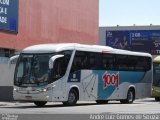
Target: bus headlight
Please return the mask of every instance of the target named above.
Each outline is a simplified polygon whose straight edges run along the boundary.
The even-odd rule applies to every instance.
[[[17,89],[15,88],[12,90],[17,91]]]
[[[49,90],[46,88],[39,90],[42,92],[47,92]]]

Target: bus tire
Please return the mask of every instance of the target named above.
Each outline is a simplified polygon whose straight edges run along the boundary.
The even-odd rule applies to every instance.
[[[160,97],[155,97],[155,101],[160,101]]]
[[[68,100],[65,102],[62,103],[66,106],[72,106],[76,105],[78,98],[78,94],[76,90],[75,89],[71,89],[68,96]]]
[[[123,104],[129,104],[133,103],[133,102],[135,98],[135,93],[133,89],[129,89],[127,94],[127,98],[123,100],[121,100],[119,101]]]
[[[43,101],[35,101],[34,104],[39,107],[43,107],[47,102]]]
[[[122,104],[126,104],[126,100],[120,100],[121,105]]]
[[[99,104],[107,104],[108,102],[108,100],[96,100],[96,103]]]

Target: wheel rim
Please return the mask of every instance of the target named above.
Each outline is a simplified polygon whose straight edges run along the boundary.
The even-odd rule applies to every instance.
[[[133,101],[133,94],[130,90],[128,96],[128,101],[131,102]]]
[[[73,103],[74,102],[76,97],[75,94],[76,93],[71,92],[69,95],[68,101],[71,103]]]

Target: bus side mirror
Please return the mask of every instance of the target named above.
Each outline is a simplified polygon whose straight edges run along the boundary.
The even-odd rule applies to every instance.
[[[64,57],[64,55],[56,55],[52,57],[49,59],[49,69],[53,69],[54,61],[58,58]]]
[[[17,61],[19,57],[19,55],[14,55],[16,56],[12,56],[9,60],[9,64],[8,62],[9,68],[11,64],[16,64]]]

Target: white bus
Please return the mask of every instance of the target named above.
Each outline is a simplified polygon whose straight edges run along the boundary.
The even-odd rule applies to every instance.
[[[94,45],[86,45],[74,43],[68,43],[64,44],[60,44],[49,44],[37,45],[29,47],[23,50],[19,56],[14,56],[11,61],[18,58],[17,63],[15,70],[14,81],[14,86],[13,95],[15,100],[20,101],[27,101],[34,102],[38,106],[44,106],[48,102],[63,102],[64,105],[75,105],[77,101],[95,101],[100,104],[105,103],[111,100],[118,100],[122,103],[131,103],[137,98],[151,97],[152,73],[152,56],[147,53],[133,52],[124,50],[114,49],[110,47]]]

